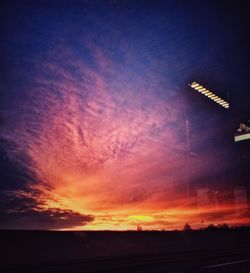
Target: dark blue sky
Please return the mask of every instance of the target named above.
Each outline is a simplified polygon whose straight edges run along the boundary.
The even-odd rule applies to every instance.
[[[82,44],[78,40],[92,39],[94,43],[108,53],[110,57],[122,62],[124,57],[119,44],[126,44],[131,47],[139,60],[146,65],[150,61],[148,57],[162,60],[166,64],[160,67],[160,73],[171,79],[172,84],[182,87],[190,80],[199,78],[204,82],[212,84],[223,92],[230,91],[230,95],[235,102],[242,103],[241,97],[247,96],[247,78],[249,61],[248,22],[248,11],[246,2],[237,3],[222,1],[209,1],[205,3],[198,1],[173,1],[106,1],[52,1],[52,3],[48,1],[13,1],[9,3],[4,1],[1,5],[1,65],[3,73],[2,88],[8,89],[8,94],[1,92],[6,99],[13,91],[12,101],[20,94],[15,87],[15,83],[21,85],[31,84],[31,79],[37,71],[35,64],[59,43],[66,43],[74,48],[74,52],[80,57],[84,57],[94,66],[95,64]]]

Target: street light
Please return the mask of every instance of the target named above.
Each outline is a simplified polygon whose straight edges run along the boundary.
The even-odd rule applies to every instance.
[[[196,82],[192,82],[189,86],[198,92],[202,94],[218,104],[227,109],[229,108],[229,103],[225,100],[220,97],[200,84]]]
[[[234,137],[235,142],[237,142],[245,140],[249,140],[250,138],[250,127],[244,124],[245,123],[240,123],[240,125],[236,132],[235,136]]]

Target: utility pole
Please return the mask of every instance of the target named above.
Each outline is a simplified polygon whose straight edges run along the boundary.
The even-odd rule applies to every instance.
[[[142,114],[141,103],[140,101],[139,108],[139,118],[141,122],[142,120]]]

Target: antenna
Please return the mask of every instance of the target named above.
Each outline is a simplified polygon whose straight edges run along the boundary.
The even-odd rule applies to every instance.
[[[141,122],[142,120],[142,115],[141,102],[139,105],[139,116]]]

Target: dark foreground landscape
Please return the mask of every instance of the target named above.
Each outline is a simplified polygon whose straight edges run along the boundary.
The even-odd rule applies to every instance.
[[[250,273],[250,228],[241,228],[239,229],[215,229],[195,231],[160,231],[156,232],[150,231],[137,232],[133,231],[122,232],[102,231],[73,232],[45,231],[0,231],[1,249],[1,260],[0,273],[21,272],[21,273],[64,272],[72,273],[89,272],[192,272],[225,272]]]

